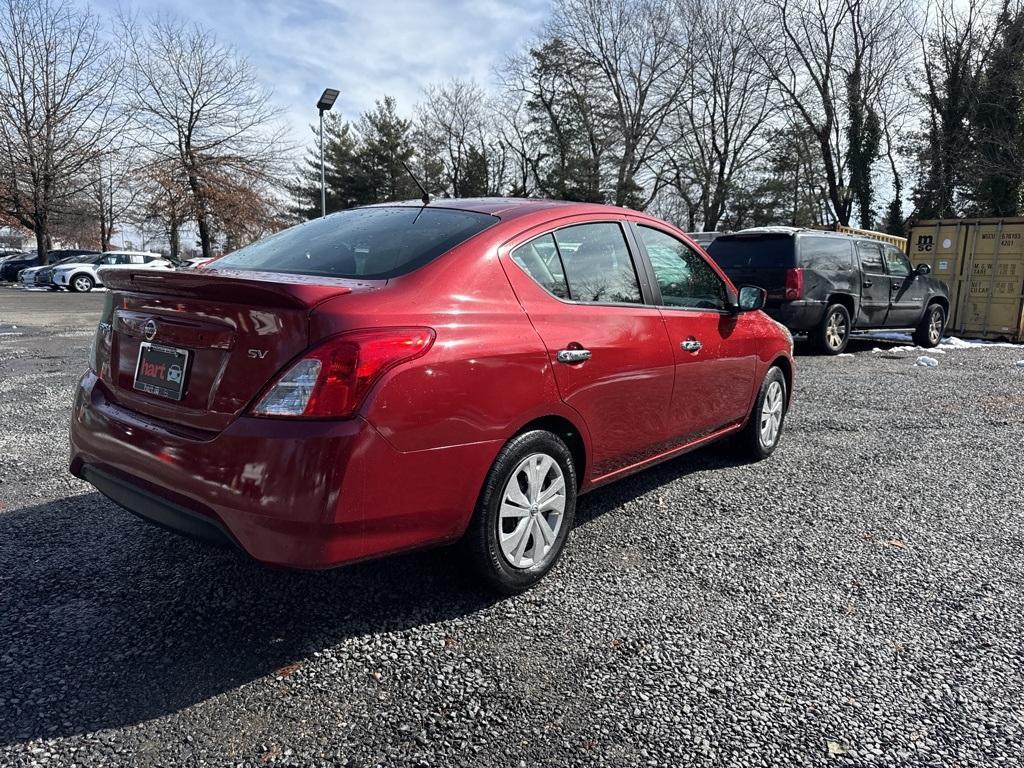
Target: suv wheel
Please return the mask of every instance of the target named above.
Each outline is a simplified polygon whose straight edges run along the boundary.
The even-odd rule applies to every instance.
[[[849,340],[851,325],[849,312],[843,304],[832,304],[827,309],[821,322],[812,335],[817,349],[826,354],[835,355],[844,351]]]
[[[516,436],[501,450],[488,475],[479,501],[465,538],[470,557],[477,570],[495,590],[510,595],[525,591],[543,578],[560,558],[574,521],[577,482],[572,454],[560,438],[545,430],[534,430]]]
[[[75,292],[87,292],[91,291],[95,283],[90,276],[82,274],[80,275],[76,275],[71,279],[69,287]]]
[[[939,303],[932,303],[928,307],[921,321],[913,333],[913,340],[919,346],[925,348],[935,348],[941,341],[946,322],[945,311]]]
[[[758,393],[746,427],[740,436],[744,451],[755,460],[760,460],[768,457],[775,451],[780,441],[786,413],[787,400],[785,376],[778,366],[773,366],[766,374]]]

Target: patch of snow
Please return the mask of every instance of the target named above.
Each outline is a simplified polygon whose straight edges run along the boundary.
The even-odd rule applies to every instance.
[[[1015,363],[1015,367],[1019,368],[1024,369],[1024,360],[1020,360]]]
[[[835,356],[838,358],[854,358],[855,356],[851,353],[841,353]]]
[[[947,349],[965,349],[1001,347],[1006,348],[1012,348],[1019,347],[1019,345],[1003,342],[994,342],[977,339],[963,339],[956,337],[944,337],[938,348]]]
[[[916,365],[926,367],[936,367],[939,365],[939,361],[934,358],[926,356],[919,356],[916,361]]]
[[[912,334],[897,332],[876,331],[865,334],[862,338],[866,338],[885,341],[902,341],[907,342],[912,341]]]

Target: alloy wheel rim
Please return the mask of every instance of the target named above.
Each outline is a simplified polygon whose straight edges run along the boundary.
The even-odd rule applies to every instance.
[[[846,334],[846,324],[840,313],[836,312],[829,316],[826,326],[826,340],[832,350],[840,347]]]
[[[929,331],[929,340],[933,343],[938,343],[941,337],[942,326],[943,324],[941,312],[937,309],[932,311],[932,316]]]
[[[760,419],[760,438],[763,448],[770,448],[774,445],[778,438],[782,422],[784,402],[782,385],[777,381],[771,381],[765,396]]]
[[[75,281],[75,288],[81,291],[85,291],[88,287],[89,283],[85,278],[77,278]]]
[[[503,491],[497,522],[498,540],[503,557],[513,568],[524,569],[542,565],[554,555],[556,542],[563,524],[566,500],[564,475],[560,465],[549,454],[535,453],[523,459],[512,473]]]

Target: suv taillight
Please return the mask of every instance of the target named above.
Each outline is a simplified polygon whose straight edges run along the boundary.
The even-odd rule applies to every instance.
[[[259,416],[314,418],[347,418],[356,411],[367,392],[387,370],[425,354],[434,342],[435,334],[431,328],[386,328],[351,332],[334,337],[315,348],[281,374],[253,407],[252,414]]]
[[[784,301],[794,301],[802,298],[804,281],[802,268],[789,268],[786,273]]]

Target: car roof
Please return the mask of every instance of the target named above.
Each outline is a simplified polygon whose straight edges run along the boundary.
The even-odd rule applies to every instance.
[[[542,211],[556,211],[567,213],[627,212],[640,214],[638,212],[608,205],[546,199],[524,198],[481,197],[479,198],[442,198],[431,200],[425,207],[421,200],[412,200],[378,204],[365,207],[424,207],[468,211],[492,215],[504,220]]]

